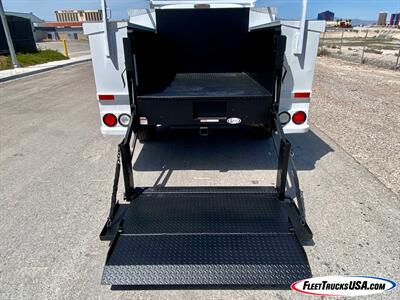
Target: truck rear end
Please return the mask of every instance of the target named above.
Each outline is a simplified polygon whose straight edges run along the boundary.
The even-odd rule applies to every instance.
[[[297,54],[297,50],[301,21],[276,21],[272,9],[252,8],[250,2],[247,7],[232,5],[221,5],[208,8],[193,9],[193,5],[172,4],[160,6],[153,10],[141,10],[133,12],[129,22],[109,22],[106,34],[101,23],[85,23],[85,32],[89,35],[102,124],[100,129],[104,135],[124,135],[130,114],[129,95],[126,76],[123,38],[129,36],[131,40],[132,58],[136,76],[133,96],[139,105],[140,137],[150,137],[156,126],[202,128],[235,128],[239,127],[264,128],[263,132],[267,137],[271,130],[272,122],[268,114],[275,100],[274,87],[277,74],[282,71],[279,111],[285,133],[302,133],[308,131],[308,115],[319,34],[324,28],[324,23],[319,21],[306,21],[303,50]],[[104,45],[106,40],[109,45],[108,57]]]
[[[124,134],[123,141],[119,144],[110,210],[100,238],[111,242],[102,277],[102,283],[126,289],[159,286],[167,287],[234,286],[288,288],[293,282],[313,276],[302,243],[310,243],[313,235],[306,222],[304,202],[292,156],[291,145],[284,132],[306,132],[308,110],[319,32],[324,26],[319,22],[276,22],[273,11],[252,9],[253,2],[227,4],[223,1],[210,1],[199,4],[195,1],[152,1],[156,10],[133,15],[128,23],[121,22],[85,25],[85,30],[89,35],[104,134]],[[134,185],[132,161],[137,141],[149,139],[157,126],[176,128],[196,128],[206,132],[210,128],[262,128],[264,136],[272,135],[278,161],[276,186],[254,187],[138,187]],[[117,201],[117,195],[121,170],[124,184],[124,202]]]

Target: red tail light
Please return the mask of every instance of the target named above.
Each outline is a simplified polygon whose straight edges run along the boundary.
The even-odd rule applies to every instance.
[[[98,100],[106,100],[113,101],[115,99],[114,95],[104,94],[99,94],[98,96]]]
[[[307,117],[305,112],[301,111],[299,111],[297,112],[292,115],[292,119],[293,123],[297,124],[295,125],[300,125],[304,123],[305,122]]]
[[[293,98],[310,98],[311,93],[309,92],[294,92],[293,94]]]
[[[103,117],[103,122],[106,126],[110,127],[114,127],[117,123],[117,117],[113,114],[105,114]]]

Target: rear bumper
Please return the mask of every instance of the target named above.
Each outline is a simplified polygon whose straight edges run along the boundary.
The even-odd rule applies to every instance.
[[[292,124],[294,125],[291,125],[289,124],[283,128],[284,133],[287,134],[305,133],[309,131],[309,125],[307,124],[300,126]]]
[[[100,131],[101,129],[101,133],[105,136],[124,136],[126,132],[127,128],[125,127],[115,127],[111,128],[106,126],[101,126]]]
[[[232,101],[232,99],[218,100],[226,103],[226,112],[221,111],[221,106],[210,106],[214,111],[206,111],[204,107],[194,105],[198,100],[188,99],[154,99],[142,99],[140,106],[139,116],[147,118],[148,124],[176,127],[197,128],[203,127],[216,128],[236,128],[239,126],[248,126],[257,123],[265,124],[269,125],[272,119],[269,109],[271,105],[269,96],[264,98],[246,99],[239,98]],[[130,109],[129,105],[108,105],[100,104],[100,114],[102,119],[104,114],[109,113],[115,114],[117,117],[121,114],[130,114]],[[309,131],[308,119],[305,124],[299,125],[290,122],[283,127],[284,133],[289,134],[304,133]],[[126,132],[126,128],[119,125],[112,127],[108,127],[102,124],[101,128],[101,133],[105,136],[123,136]],[[309,103],[290,103],[290,105],[282,106],[281,111],[286,111],[292,114],[297,111],[301,110],[308,114]],[[238,124],[228,124],[228,118],[239,118],[241,122]],[[221,117],[220,119],[212,117],[212,115]],[[199,115],[204,117],[198,119]],[[209,103],[209,100],[204,101]],[[265,107],[262,109],[258,108]]]
[[[126,128],[124,127],[120,127],[110,128],[102,125],[101,129],[101,133],[105,136],[124,136],[126,132]],[[285,134],[294,134],[305,133],[309,131],[309,125],[307,124],[303,126],[287,126],[283,129]],[[202,126],[207,127],[207,123]]]
[[[243,125],[248,126],[254,124],[262,124],[269,127],[272,123],[272,116],[270,112],[270,107],[272,107],[272,97],[243,97],[227,98],[223,97],[219,98],[203,98],[159,99],[155,98],[149,99],[141,99],[138,96],[139,117],[146,117],[150,125],[160,124],[169,127],[228,127],[236,125]]]

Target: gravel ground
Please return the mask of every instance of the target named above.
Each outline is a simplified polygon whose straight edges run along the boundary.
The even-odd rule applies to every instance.
[[[333,139],[347,152],[372,173],[390,189],[399,196],[400,190],[400,72],[378,69],[374,67],[349,63],[338,59],[323,57],[319,57],[314,85],[314,93],[311,105],[311,123]]]
[[[291,291],[265,290],[190,289],[118,291],[100,285],[101,274],[108,248],[107,243],[99,241],[98,235],[105,221],[109,205],[118,138],[103,138],[99,130],[99,116],[91,63],[84,63],[0,84],[0,205],[0,299],[302,299],[306,298]],[[382,276],[399,281],[400,257],[399,214],[400,210],[398,197],[342,148],[343,140],[327,130],[335,125],[312,118],[320,129],[314,127],[309,133],[290,136],[296,154],[295,158],[305,198],[308,222],[314,233],[315,246],[305,247],[314,277],[341,274]],[[155,184],[188,186],[203,185],[251,186],[274,184],[276,176],[271,140],[257,141],[245,137],[219,136],[205,139],[196,135],[191,137],[163,136],[157,141],[143,145],[138,144],[134,164],[136,185],[151,186]],[[321,100],[323,88],[322,62],[319,62],[314,103],[314,116],[325,106]],[[375,299],[400,299],[400,289],[378,296]],[[350,87],[344,82],[339,91],[346,95]],[[387,137],[395,132],[385,127],[381,133]],[[342,132],[347,136],[354,135],[349,129]],[[374,152],[369,151],[369,157],[374,159]],[[326,81],[325,85],[331,86],[332,81]],[[390,101],[384,97],[381,102]]]
[[[320,48],[322,47],[329,52],[329,56],[345,60],[356,63],[360,63],[363,49],[365,42],[365,35],[368,30],[368,38],[366,42],[366,47],[364,55],[364,64],[390,69],[400,68],[400,66],[396,66],[397,58],[400,48],[400,30],[393,28],[376,28],[374,29],[357,27],[359,28],[348,29],[344,29],[343,42],[342,41],[342,29],[336,29],[328,28],[328,31],[321,35],[320,44]],[[339,53],[339,49],[342,44],[341,53]]]

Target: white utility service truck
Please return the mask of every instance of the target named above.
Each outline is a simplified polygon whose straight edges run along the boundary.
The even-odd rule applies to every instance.
[[[312,233],[306,222],[302,195],[292,157],[290,143],[285,137],[285,133],[305,133],[308,129],[309,104],[320,33],[325,30],[325,22],[305,20],[307,1],[303,0],[300,21],[277,20],[274,8],[256,8],[254,0],[151,0],[147,9],[131,10],[129,21],[119,22],[109,21],[106,3],[102,0],[104,22],[83,24],[89,39],[101,118],[101,132],[105,135],[125,135],[119,146],[110,212],[99,238],[111,241],[101,283],[116,286],[227,286],[232,285],[278,287],[287,287],[293,282],[311,276],[311,271],[301,242],[312,240]],[[237,129],[247,128],[264,137],[272,136],[278,157],[276,187],[134,187],[132,157],[137,140],[145,143],[155,137],[158,126],[172,128],[197,128],[202,135],[215,128]],[[125,203],[116,201],[121,166],[125,188]],[[295,197],[290,197],[287,191],[288,179],[295,192]]]

